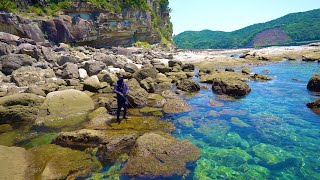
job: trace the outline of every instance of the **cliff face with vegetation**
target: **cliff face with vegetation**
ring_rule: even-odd
[[[314,10],[305,12],[289,14],[280,18],[265,23],[255,24],[232,32],[212,31],[208,30],[198,31],[186,31],[174,37],[174,41],[179,48],[209,49],[222,48],[233,48],[254,47],[276,45],[293,45],[304,44],[320,40],[320,9],[316,9]]]
[[[138,41],[151,43],[170,42],[172,38],[172,24],[170,21],[170,10],[168,6],[168,0],[82,0],[78,1],[68,0],[0,0],[0,8],[2,11],[0,14],[0,31],[6,32],[23,37],[32,39],[38,42],[46,40],[56,43],[70,43],[80,45],[89,45],[95,47],[129,46]]]

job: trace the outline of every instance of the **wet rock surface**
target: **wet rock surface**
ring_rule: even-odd
[[[196,161],[200,156],[200,152],[198,148],[193,145],[188,141],[180,141],[176,140],[171,136],[167,134],[148,133],[138,138],[130,155],[128,161],[124,166],[121,172],[129,176],[137,176],[146,178],[151,177],[169,177],[175,175],[182,176],[186,171],[186,163],[190,163]]]

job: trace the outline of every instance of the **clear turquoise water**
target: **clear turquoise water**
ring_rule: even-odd
[[[190,174],[189,179],[309,179],[320,179],[320,116],[313,113],[305,104],[320,97],[316,94],[310,93],[306,88],[307,83],[311,76],[320,70],[320,63],[309,63],[292,61],[252,68],[255,72],[263,74],[262,70],[269,69],[269,76],[277,76],[274,80],[266,82],[248,82],[253,91],[246,97],[236,101],[218,101],[224,104],[220,107],[210,106],[209,99],[216,99],[211,90],[203,90],[186,101],[193,106],[193,111],[176,115],[167,116],[166,120],[174,122],[177,128],[175,136],[181,139],[188,139],[201,149],[202,155],[197,162],[194,171]]]

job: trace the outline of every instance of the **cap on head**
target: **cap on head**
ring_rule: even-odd
[[[118,78],[119,79],[124,79],[123,75],[119,75]]]

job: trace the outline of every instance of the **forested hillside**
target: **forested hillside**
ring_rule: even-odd
[[[174,41],[179,48],[193,48],[197,49],[220,48],[238,48],[245,47],[266,46],[270,45],[293,44],[306,42],[320,40],[320,9],[316,9],[310,11],[290,14],[274,20],[264,23],[256,24],[231,32],[213,31],[209,30],[197,31],[187,31],[177,35],[174,37]]]

